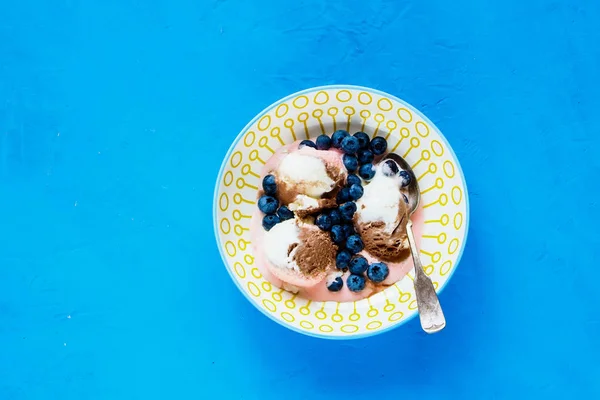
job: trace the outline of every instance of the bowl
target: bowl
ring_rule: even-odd
[[[464,177],[457,158],[448,142],[435,125],[411,105],[387,93],[364,87],[344,85],[335,85],[312,88],[287,96],[263,110],[246,125],[233,142],[222,163],[215,187],[213,217],[216,240],[225,266],[235,284],[250,302],[269,318],[292,330],[312,336],[335,339],[347,339],[371,336],[402,325],[417,314],[417,305],[412,281],[414,272],[383,291],[363,300],[345,303],[309,301],[277,287],[264,279],[254,260],[250,238],[251,216],[256,206],[257,192],[261,184],[260,174],[264,164],[279,147],[297,140],[315,137],[323,133],[329,134],[338,129],[367,132],[370,136],[385,136],[388,140],[388,149],[405,158],[411,165],[418,179],[421,190],[424,216],[420,253],[425,272],[430,276],[438,293],[445,287],[459,263],[466,242],[469,220],[468,194]]]

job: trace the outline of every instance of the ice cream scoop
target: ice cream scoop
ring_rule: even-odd
[[[339,152],[320,151],[308,146],[292,149],[283,155],[273,172],[277,179],[278,193],[279,200],[290,209],[302,217],[308,214],[316,212],[322,208],[334,206],[336,193],[344,181],[346,174]]]
[[[264,234],[264,251],[270,272],[285,283],[302,288],[311,287],[322,281],[326,277],[328,267],[334,263],[334,258],[337,249],[326,232],[311,224],[304,223],[294,218],[277,224]]]
[[[381,261],[388,262],[399,262],[409,256],[409,246],[406,231],[406,222],[408,218],[409,206],[406,201],[399,166],[392,160],[387,160],[372,167],[375,173],[372,180],[365,186],[363,196],[356,201],[357,211],[354,219],[358,231],[363,239],[366,251]]]
[[[412,222],[410,217],[418,207],[420,200],[420,192],[416,177],[410,166],[403,158],[396,154],[391,153],[386,156],[382,162],[388,162],[390,160],[396,163],[408,176],[404,175],[403,184],[405,190],[408,194],[409,218],[406,224],[406,229],[414,265],[415,271],[414,287],[415,289],[421,325],[423,330],[428,333],[434,333],[443,329],[446,325],[445,318],[434,287],[431,280],[424,272],[420,259],[414,235],[412,229]],[[393,169],[391,162],[388,168]]]

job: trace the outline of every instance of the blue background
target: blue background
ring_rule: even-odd
[[[21,1],[0,2],[0,399],[148,399],[227,398],[244,399],[365,398],[380,399],[553,398],[600,397],[600,343],[598,174],[600,170],[599,76],[600,66],[600,5],[595,1],[318,1]],[[334,342],[302,336],[277,325],[256,311],[237,290],[223,267],[212,233],[212,190],[223,155],[246,122],[272,102],[297,90],[333,82],[365,85],[397,95],[421,110],[445,133],[461,162],[469,187],[471,218],[469,238],[462,262],[441,298],[449,323],[442,333],[426,337],[415,320],[396,330],[359,341]]]

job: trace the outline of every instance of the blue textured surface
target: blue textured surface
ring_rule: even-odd
[[[599,246],[597,185],[600,168],[599,110],[600,8],[598,1],[369,1],[319,2],[165,1],[69,1],[2,1],[0,7],[0,399],[146,399],[157,398],[330,399],[339,396],[376,399],[551,398],[600,398]],[[469,240],[460,266],[441,298],[450,325],[435,337],[421,333],[416,319],[401,328],[373,338],[349,342],[322,341],[285,330],[256,311],[236,289],[222,265],[212,232],[212,189],[221,159],[240,128],[266,105],[296,90],[328,83],[350,83],[374,87],[399,96],[423,111],[445,134],[460,159],[470,189],[471,217]]]

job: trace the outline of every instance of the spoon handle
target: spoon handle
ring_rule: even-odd
[[[445,318],[434,287],[431,280],[425,273],[420,260],[419,253],[416,245],[416,241],[412,229],[412,222],[410,219],[407,224],[407,233],[415,269],[415,273],[414,286],[416,294],[421,325],[423,330],[428,333],[434,333],[443,329],[446,325]]]

